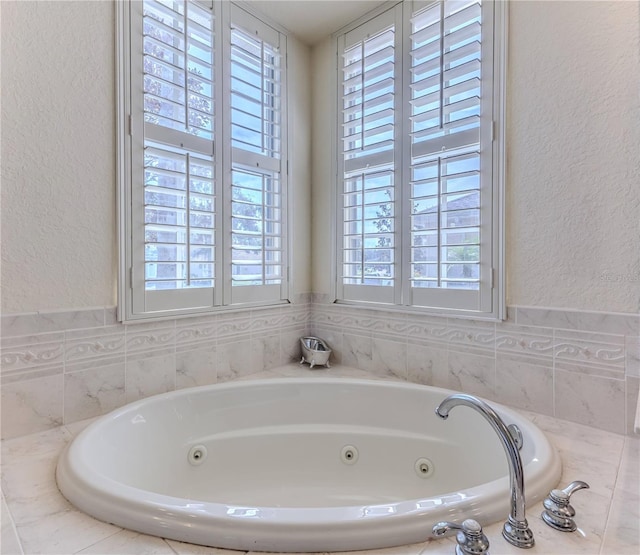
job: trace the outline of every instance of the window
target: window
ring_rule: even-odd
[[[338,36],[338,69],[339,97],[338,154],[339,270],[337,288],[338,300],[381,303],[489,317],[502,316],[501,270],[502,132],[503,91],[501,65],[502,4],[478,0],[450,0],[423,2],[404,1]]]
[[[240,7],[226,2],[167,0],[146,0],[118,3],[120,28],[120,148],[121,272],[120,315],[125,320],[210,311],[222,306],[277,302],[286,299],[286,184],[287,180],[286,105],[286,36]]]
[[[266,295],[278,298],[283,277],[283,189],[281,165],[286,142],[282,132],[282,109],[286,102],[284,98],[281,38],[279,33],[253,18],[240,17],[247,13],[232,6],[233,21],[245,24],[231,28],[231,189],[232,237],[231,278],[233,299],[242,302],[258,301]]]

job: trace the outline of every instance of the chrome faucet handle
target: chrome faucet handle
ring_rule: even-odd
[[[522,433],[519,428],[516,424],[508,424],[507,428],[515,444],[519,451],[522,450],[524,442]]]
[[[476,521],[472,519],[467,519],[460,524],[449,522],[440,522],[433,526],[432,530],[435,536],[441,537],[445,535],[450,531],[455,530],[457,531],[456,537],[457,543],[455,555],[489,555],[489,540],[483,532],[480,524]]]
[[[574,509],[570,504],[570,498],[573,493],[581,489],[588,489],[589,485],[582,481],[573,481],[565,489],[553,489],[543,503],[544,509],[541,515],[543,520],[550,526],[557,530],[567,532],[572,532],[576,530],[577,526],[573,518],[576,514]]]

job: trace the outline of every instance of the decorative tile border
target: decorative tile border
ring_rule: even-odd
[[[64,334],[60,332],[56,332],[3,339],[0,343],[0,357],[2,374],[9,373],[15,375],[27,372],[31,370],[58,367],[62,367],[64,362]]]
[[[0,378],[2,398],[2,437],[15,437],[106,413],[126,403],[151,395],[185,387],[209,384],[244,376],[279,366],[298,358],[298,338],[307,333],[309,314],[308,296],[299,296],[298,302],[283,306],[227,312],[190,318],[124,325],[116,322],[114,308],[2,316],[2,339],[0,343]]]
[[[554,334],[554,356],[556,369],[602,377],[624,379],[625,375],[625,336],[596,334],[588,332],[576,332],[557,330]]]
[[[101,328],[93,328],[86,330],[70,330],[65,332],[64,343],[64,359],[66,364],[79,361],[99,359],[111,356],[124,355],[125,349],[125,330],[123,326],[106,326]]]
[[[640,337],[626,336],[625,339],[625,348],[626,352],[625,363],[625,372],[627,377],[631,376],[632,377],[640,378]]]
[[[497,325],[496,336],[496,349],[497,353],[504,353],[525,355],[542,358],[552,358],[554,350],[553,331],[547,329],[518,326],[511,324],[501,324]]]
[[[1,316],[2,338],[0,345],[3,437],[22,435],[102,414],[130,401],[164,391],[237,379],[300,359],[299,337],[313,333],[325,339],[333,350],[333,361],[379,375],[392,375],[414,382],[460,390],[515,406],[620,433],[631,433],[640,378],[640,315],[599,313],[509,306],[507,322],[487,322],[328,303],[325,295],[299,295],[294,303],[282,306],[240,310],[182,319],[125,325],[115,322],[115,308]]]
[[[498,323],[409,313],[404,315],[395,310],[383,311],[330,303],[320,295],[311,306],[311,331],[338,347],[337,361],[379,374],[387,371],[399,376],[405,372],[397,367],[406,361],[406,380],[459,390],[534,411],[588,424],[596,428],[630,434],[640,374],[640,315],[602,313],[509,306],[507,321]]]

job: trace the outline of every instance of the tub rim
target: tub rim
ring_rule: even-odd
[[[460,512],[459,507],[481,503],[483,513],[495,513],[509,506],[509,479],[508,475],[463,490],[463,499],[458,491],[428,498],[418,497],[391,503],[321,507],[299,507],[245,506],[177,497],[130,486],[91,469],[81,455],[81,451],[89,441],[113,420],[143,407],[194,394],[204,395],[211,390],[243,389],[268,385],[274,387],[285,385],[311,387],[315,384],[333,385],[337,384],[406,390],[428,390],[441,393],[443,398],[457,391],[427,385],[387,380],[323,376],[319,377],[280,377],[234,381],[182,389],[148,397],[120,407],[96,419],[67,444],[59,457],[56,469],[56,480],[60,490],[76,507],[101,520],[125,527],[142,514],[148,522],[141,525],[137,523],[133,529],[158,536],[230,549],[269,550],[274,541],[278,544],[277,551],[301,551],[300,544],[293,539],[282,549],[282,534],[290,535],[293,529],[314,537],[305,539],[303,551],[309,551],[309,543],[323,542],[320,551],[360,549],[398,545],[397,540],[386,543],[387,531],[382,536],[380,523],[394,521],[392,536],[403,535],[403,544],[432,538],[428,516],[433,506],[444,504],[451,510],[451,517],[476,518],[471,511]],[[556,485],[560,477],[561,465],[559,454],[536,424],[516,411],[497,402],[487,401],[507,422],[526,427],[526,435],[535,445],[532,460],[523,464],[526,488],[525,492],[540,488],[539,483],[551,484],[547,491]],[[264,538],[260,542],[238,543],[236,536],[242,536],[247,525]],[[217,525],[233,540],[217,538],[213,544],[207,539]],[[358,535],[368,534],[369,548],[348,531],[357,522]],[[543,498],[543,493],[527,496],[527,508]],[[416,520],[420,520],[424,528],[417,539],[410,529],[416,526]],[[339,541],[326,536],[337,533],[348,536]],[[482,499],[488,488],[495,492],[487,499]],[[478,517],[481,524],[489,524],[486,518]],[[543,470],[540,459],[549,461]]]

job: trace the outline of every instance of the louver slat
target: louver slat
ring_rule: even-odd
[[[276,48],[261,40],[251,36],[236,27],[231,34],[231,77],[243,86],[232,87],[232,105],[242,112],[254,116],[257,124],[251,125],[244,124],[238,112],[232,115],[231,121],[232,131],[232,145],[237,148],[272,158],[280,158],[280,117],[279,94],[281,76],[280,65],[280,55]]]
[[[403,2],[347,27],[337,38],[340,117],[337,125],[338,173],[341,183],[342,220],[339,235],[341,250],[336,291],[338,300],[417,307],[444,313],[500,315],[502,283],[500,271],[501,224],[499,215],[503,159],[503,64],[504,3],[478,0],[440,0],[425,2]]]
[[[168,149],[159,145],[147,145],[145,153],[145,277],[148,289],[155,290],[162,281],[162,289],[193,287],[212,287],[213,237],[215,218],[215,200],[213,188],[213,162],[211,158],[206,158],[172,148]]]
[[[175,9],[155,0],[145,0],[143,21],[145,138],[144,142],[145,286],[146,291],[209,287],[213,287],[214,267],[215,205],[213,145],[213,14],[190,2],[172,4]]]
[[[442,2],[414,15],[412,20],[411,115],[411,280],[413,288],[449,288],[475,290],[479,288],[480,234],[480,180],[479,175],[481,44],[480,1],[468,2]]]
[[[231,118],[233,157],[232,186],[232,227],[231,278],[233,287],[252,286],[277,286],[282,284],[283,252],[283,213],[280,169],[282,113],[280,108],[282,80],[281,55],[278,47],[257,36],[251,35],[239,28],[233,28],[231,34],[231,101],[232,107]]]
[[[395,224],[393,183],[396,106],[395,91],[396,74],[395,51],[395,31],[393,27],[370,34],[345,51],[343,57],[342,105],[343,109],[342,124],[344,186],[343,193],[343,250],[342,281],[345,286],[374,286],[378,291],[380,286],[392,287],[394,277],[394,244]]]

